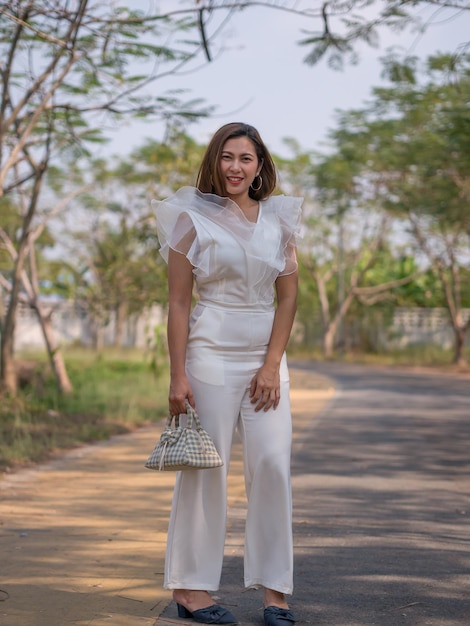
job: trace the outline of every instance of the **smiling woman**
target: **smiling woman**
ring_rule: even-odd
[[[245,587],[264,587],[265,626],[287,626],[295,621],[284,596],[293,591],[293,552],[290,474],[291,424],[289,380],[285,351],[296,311],[297,281],[296,243],[302,198],[271,195],[276,185],[276,171],[270,154],[256,129],[246,123],[229,123],[218,130],[209,143],[198,174],[197,188],[184,187],[169,199],[154,203],[162,255],[168,262],[169,298],[168,335],[170,369],[169,412],[174,416],[185,413],[186,401],[198,411],[203,427],[213,439],[225,466],[207,470],[190,470],[178,473],[169,528],[164,587],[172,589],[180,617],[192,617],[195,622],[233,624],[237,619],[226,609],[216,604],[208,593],[218,590],[224,551],[226,520],[226,480],[234,431],[238,428],[243,444],[248,513],[246,529]],[[191,313],[193,284],[200,298]]]

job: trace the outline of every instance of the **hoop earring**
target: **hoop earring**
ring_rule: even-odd
[[[258,191],[262,188],[263,184],[263,180],[261,176],[262,175],[258,175],[259,179],[259,184],[257,188],[253,187],[253,183],[256,178],[256,175],[255,178],[250,186],[253,191]]]

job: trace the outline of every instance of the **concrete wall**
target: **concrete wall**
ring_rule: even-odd
[[[62,345],[74,343],[87,346],[94,346],[96,331],[95,325],[84,309],[72,302],[57,301],[59,302],[47,302],[45,307],[52,310],[52,322],[57,338]],[[123,337],[123,346],[143,348],[153,341],[155,327],[165,322],[162,308],[155,305],[142,314],[130,316],[125,325]],[[36,315],[29,307],[21,306],[17,322],[15,338],[15,350],[44,349],[44,339]],[[114,316],[112,314],[107,324],[100,329],[104,345],[114,345],[116,325]]]
[[[387,329],[386,336],[386,342],[389,347],[401,348],[412,345],[435,344],[445,349],[451,349],[454,345],[454,336],[448,310],[444,308],[439,308],[397,307],[394,311],[392,326]],[[464,309],[463,314],[466,321],[470,316],[470,309]],[[467,345],[470,341],[470,336],[467,336]]]

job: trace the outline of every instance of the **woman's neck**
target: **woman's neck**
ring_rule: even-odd
[[[255,200],[248,196],[243,198],[238,197],[228,196],[231,200],[237,204],[245,216],[248,221],[253,222],[257,222],[258,218],[259,210],[259,203]]]
[[[236,195],[234,196],[227,196],[234,202],[235,202],[244,213],[247,212],[253,211],[253,209],[258,209],[258,201],[253,199],[249,195],[240,197]]]

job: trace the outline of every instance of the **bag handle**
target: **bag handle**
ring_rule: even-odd
[[[168,415],[167,420],[167,426],[172,427],[172,423],[174,419],[175,428],[179,428],[180,422],[180,415],[187,415],[187,428],[193,429],[193,422],[194,422],[196,430],[200,430],[202,427],[197,413],[194,408],[190,405],[188,400],[186,400],[186,414],[181,414],[173,416]]]
[[[193,421],[195,425],[195,429],[193,429],[195,433],[198,436],[201,449],[205,454],[206,447],[203,439],[200,432],[203,430],[197,413],[194,408],[190,405],[188,400],[186,400],[186,410],[188,418],[188,425],[187,427],[192,429]]]
[[[192,428],[193,420],[197,431],[201,429],[201,424],[197,413],[193,407],[190,404],[188,400],[186,400],[186,413],[188,417],[188,428]]]

